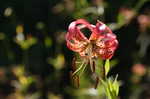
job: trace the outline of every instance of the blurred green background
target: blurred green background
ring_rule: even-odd
[[[150,99],[150,0],[0,0],[0,99],[106,99],[103,88],[101,88],[100,83],[98,89],[93,89],[93,81],[91,75],[86,72],[80,80],[80,88],[76,88],[72,85],[69,73],[71,70],[71,66],[72,60],[74,56],[74,52],[70,51],[66,46],[65,39],[65,35],[67,31],[68,25],[73,21],[79,18],[83,18],[94,24],[96,24],[97,19],[98,20],[102,21],[108,25],[118,37],[119,42],[119,46],[117,51],[111,61],[111,63],[113,66],[111,71],[109,75],[112,76],[118,74],[118,78],[121,82],[121,85],[119,95],[119,99]],[[97,69],[99,68],[97,65]]]

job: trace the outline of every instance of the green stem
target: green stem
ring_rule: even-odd
[[[85,63],[84,61],[81,65],[72,75],[73,76],[80,71],[83,67]]]
[[[105,66],[103,64],[102,71],[103,69],[102,73],[103,71],[102,77],[103,75],[102,79],[103,77],[104,81],[106,80],[106,76],[105,73],[106,75],[105,70]]]

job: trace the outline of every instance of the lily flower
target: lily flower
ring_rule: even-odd
[[[83,19],[79,19],[77,20],[72,22],[69,26],[68,31],[66,35],[67,47],[71,50],[80,54],[81,57],[90,58],[97,58],[99,57],[103,59],[111,59],[118,45],[118,42],[116,38],[116,35],[112,33],[112,32],[109,27],[108,27],[103,23],[99,21],[97,21],[96,25],[91,24],[85,20]],[[82,30],[83,28],[87,28],[91,31],[91,35],[90,35],[89,39],[81,32],[81,28]]]
[[[83,19],[79,19],[77,20],[72,22],[69,26],[68,31],[66,35],[66,37],[67,47],[71,50],[75,52],[79,53],[79,54],[83,59],[81,66],[76,69],[76,62],[73,58],[73,65],[72,63],[73,70],[71,73],[71,75],[75,82],[77,82],[77,86],[79,86],[79,77],[85,69],[88,64],[90,64],[90,67],[93,74],[95,74],[95,59],[100,58],[105,60],[110,59],[111,59],[118,45],[118,42],[116,38],[116,35],[112,33],[112,32],[109,27],[108,27],[103,23],[99,21],[97,21],[96,25],[91,24],[85,20]],[[86,28],[90,30],[91,32],[91,34],[89,38],[85,36],[81,29],[83,29]],[[95,88],[97,87],[99,81],[99,77],[97,75],[96,77],[96,81]],[[77,73],[80,73],[80,75],[77,75]]]

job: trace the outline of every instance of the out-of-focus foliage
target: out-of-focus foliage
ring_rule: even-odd
[[[65,36],[67,29],[69,23],[78,18],[84,18],[93,23],[94,23],[98,20],[105,22],[114,32],[118,37],[120,45],[119,44],[118,51],[110,62],[111,65],[110,68],[111,73],[107,73],[109,78],[109,75],[114,75],[118,74],[118,79],[121,80],[121,86],[119,94],[120,99],[146,99],[150,98],[150,86],[150,61],[149,63],[150,55],[150,34],[150,15],[148,7],[150,3],[145,3],[150,0],[79,0],[16,0],[1,0],[0,3],[0,69],[0,99],[106,99],[104,92],[110,84],[116,91],[116,94],[118,94],[117,90],[118,86],[116,86],[116,80],[112,79],[108,81],[103,83],[107,87],[103,88],[100,83],[97,89],[94,89],[95,79],[93,74],[91,77],[90,73],[89,68],[85,69],[80,80],[80,87],[76,88],[72,85],[69,73],[71,70],[71,63],[74,56],[72,52],[67,49],[65,42]],[[104,64],[100,59],[97,63],[96,72],[100,74],[101,69]],[[142,7],[144,4],[147,8]]]

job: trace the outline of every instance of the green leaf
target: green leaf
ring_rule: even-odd
[[[117,99],[118,94],[119,90],[119,85],[120,85],[118,81],[117,80],[117,75],[115,79],[112,78],[112,77],[105,80],[102,80],[101,78],[101,82],[105,90],[105,93],[108,98],[109,99]]]
[[[106,77],[110,69],[110,63],[108,58],[105,62],[105,75]]]
[[[103,86],[105,90],[105,93],[108,98],[109,99],[113,99],[111,94],[111,90],[110,89],[108,80],[104,81],[105,80],[100,79]]]
[[[107,95],[108,99],[112,99],[112,96],[109,88],[107,86],[106,88],[106,97]]]
[[[107,84],[108,82],[108,86],[111,92],[113,91],[112,79],[108,79]]]
[[[116,97],[118,95],[119,91],[119,87],[120,85],[118,81],[117,82],[118,75],[117,75],[113,83],[113,88],[115,91]]]

